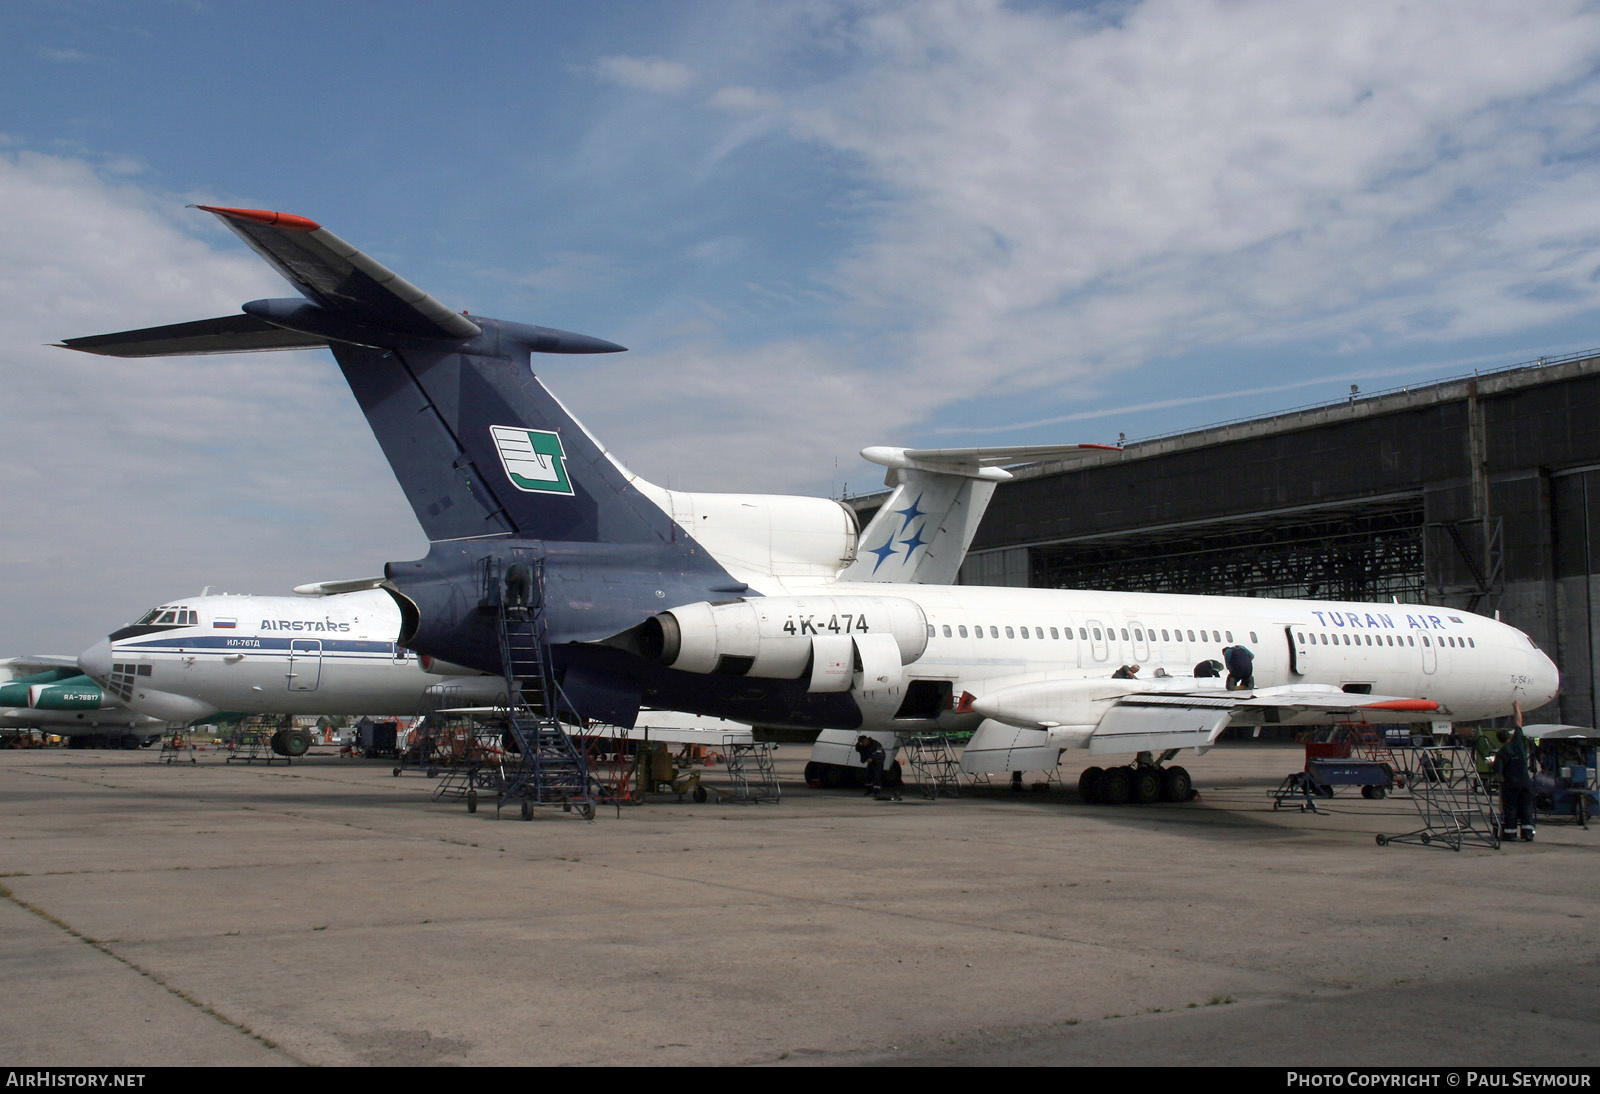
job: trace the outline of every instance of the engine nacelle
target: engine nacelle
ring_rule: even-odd
[[[928,641],[926,617],[918,603],[899,597],[825,596],[756,598],[691,604],[652,616],[640,633],[641,653],[681,671],[787,679],[811,678],[811,691],[848,690],[857,662],[867,674],[895,671],[922,656]]]

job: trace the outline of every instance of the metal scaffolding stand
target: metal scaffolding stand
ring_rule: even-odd
[[[226,763],[240,762],[249,763],[261,760],[269,765],[280,760],[287,765],[291,763],[290,759],[275,752],[272,747],[272,739],[275,733],[291,724],[290,718],[277,715],[249,715],[242,719],[228,739],[227,747],[229,752]]]
[[[733,784],[731,790],[718,787],[711,788],[719,802],[732,801],[741,804],[777,803],[781,798],[781,790],[774,770],[773,755],[777,745],[767,742],[743,744],[730,736],[724,738],[721,747],[725,760],[725,769]]]
[[[496,812],[515,801],[524,820],[530,820],[535,807],[556,807],[592,821],[598,802],[614,800],[591,775],[587,758],[558,717],[562,695],[551,674],[547,633],[544,617],[544,572],[542,559],[513,562],[501,575],[496,558],[485,559],[482,606],[496,611],[501,656],[509,699],[507,711],[508,747],[515,755],[507,757],[497,787]],[[476,811],[476,795],[468,791],[468,811]]]
[[[469,812],[476,812],[479,793],[498,793],[506,779],[504,739],[508,731],[504,711],[494,716],[471,718],[468,738],[458,762],[448,768],[435,786],[432,796],[433,800],[465,800]]]
[[[1396,836],[1376,835],[1379,847],[1390,843],[1441,844],[1457,852],[1469,840],[1498,850],[1501,843],[1495,813],[1495,803],[1478,775],[1473,747],[1460,744],[1415,743],[1424,739],[1413,738],[1413,745],[1393,750],[1405,773],[1405,782],[1423,825],[1419,829]]]
[[[941,796],[960,797],[960,773],[959,760],[947,736],[941,733],[911,735],[904,744],[906,758],[912,773],[912,777],[920,786],[924,797],[934,800]]]
[[[159,762],[169,764],[181,761],[186,755],[192,766],[198,763],[195,755],[196,747],[190,734],[180,729],[162,738],[159,758]]]

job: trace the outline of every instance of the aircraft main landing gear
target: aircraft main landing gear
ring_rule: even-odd
[[[1130,803],[1147,804],[1158,802],[1187,802],[1195,796],[1189,774],[1183,767],[1164,767],[1148,758],[1133,764],[1110,768],[1088,767],[1079,775],[1078,794],[1085,803],[1119,805]]]

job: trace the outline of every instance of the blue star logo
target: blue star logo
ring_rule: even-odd
[[[930,542],[921,538],[920,533],[925,527],[925,525],[917,530],[911,537],[901,542],[901,546],[905,548],[906,555],[908,559],[917,548]]]
[[[892,534],[881,547],[873,549],[869,549],[868,553],[877,555],[878,559],[873,568],[874,573],[889,556],[895,553],[896,548]]]
[[[909,526],[912,521],[921,516],[925,515],[924,511],[920,510],[920,502],[923,498],[923,494],[919,493],[918,497],[908,508],[894,511],[904,516],[904,524],[902,530]]]

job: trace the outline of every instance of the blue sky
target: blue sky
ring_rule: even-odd
[[[1600,203],[1595,203],[1600,10],[1579,2],[1338,3],[1160,0],[1132,3],[329,3],[8,2],[0,10],[0,322],[0,473],[8,522],[0,544],[0,652],[75,651],[147,606],[202,587],[276,593],[303,581],[364,575],[423,552],[424,541],[328,357],[312,354],[118,363],[46,348],[62,337],[225,314],[283,284],[189,201],[278,209],[312,217],[453,306],[621,341],[628,355],[540,365],[544,380],[639,473],[677,488],[864,493],[880,480],[854,453],[864,446],[1114,442],[1391,386],[1600,346]]]

